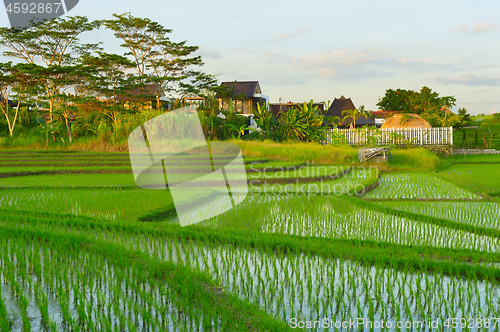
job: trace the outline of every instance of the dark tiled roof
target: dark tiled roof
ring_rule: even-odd
[[[17,103],[16,103],[10,99],[8,99],[8,104],[10,107],[14,107],[17,106]],[[0,103],[5,104],[5,99],[1,94],[0,97]]]
[[[115,99],[118,101],[141,101],[145,100],[156,99],[156,96],[162,96],[164,95],[160,88],[160,84],[150,84],[143,87],[137,87],[127,92],[131,95],[130,96],[126,95],[119,96]]]
[[[366,117],[362,115],[361,115],[356,118],[356,127],[361,126],[367,125],[370,126],[374,126],[375,124],[375,118],[370,117]],[[350,124],[351,121],[352,123],[352,118],[345,122],[347,122]]]
[[[261,94],[261,90],[258,81],[244,81],[240,82],[234,81],[236,82],[222,82],[221,85],[227,87],[230,91],[232,88],[233,92],[232,97],[239,95],[243,95],[244,97],[249,98],[254,97],[255,94]]]
[[[325,116],[337,116],[341,118],[342,119],[343,118],[342,111],[356,109],[351,99],[352,98],[346,98],[342,95],[339,99],[335,98],[327,112],[326,111]]]

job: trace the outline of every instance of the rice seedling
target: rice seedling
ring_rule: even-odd
[[[365,263],[333,258],[321,258],[306,253],[295,255],[287,254],[283,251],[255,250],[240,249],[237,245],[215,246],[213,244],[180,242],[166,238],[154,240],[144,237],[141,241],[143,250],[155,251],[162,259],[189,266],[207,272],[223,286],[238,293],[244,299],[258,303],[269,312],[290,322],[300,311],[304,320],[320,320],[326,317],[341,319],[343,314],[348,313],[353,317],[362,317],[371,316],[372,320],[382,318],[396,321],[396,312],[399,312],[399,319],[422,319],[428,321],[438,319],[440,314],[450,317],[474,315],[493,318],[494,314],[481,312],[483,306],[490,306],[498,301],[500,295],[497,281],[488,280],[480,281],[471,277],[464,279],[460,276],[444,277],[437,271],[431,273],[415,268],[394,270],[377,265],[371,266]],[[466,291],[469,295],[464,308],[460,308],[460,299],[450,295]],[[338,295],[334,300],[330,298],[331,294]],[[447,301],[447,308],[439,307]],[[350,302],[356,298],[359,303]],[[208,260],[200,259],[209,256]]]
[[[299,321],[322,322],[326,318],[333,326],[304,328],[313,331],[350,330],[333,324],[338,321],[361,318],[372,321],[411,321],[414,327],[401,327],[401,331],[432,330],[431,321],[439,319],[442,327],[449,318],[467,321],[472,317],[491,322],[499,315],[500,296],[498,210],[497,202],[479,201],[479,196],[428,173],[409,173],[383,174],[380,187],[364,196],[379,199],[379,203],[338,196],[318,190],[319,181],[299,183],[297,189],[284,192],[259,184],[250,189],[262,195],[251,195],[236,208],[195,226],[181,228],[176,223],[175,214],[168,216],[164,212],[172,207],[168,191],[135,189],[133,175],[114,173],[23,176],[0,179],[0,329],[20,331],[261,331],[284,331],[299,326]],[[0,172],[16,172],[10,165],[24,158],[27,164],[46,163],[50,169],[67,171],[78,165],[128,163],[127,154],[71,153],[0,153]],[[339,167],[307,164],[306,159],[286,162],[268,161],[246,165],[252,179],[288,180],[299,178],[310,180],[339,172]],[[324,183],[340,185],[350,195],[357,185],[369,187],[378,181],[377,171],[353,169],[351,173]],[[383,198],[428,198],[434,202],[388,202]],[[148,215],[156,217],[141,219],[155,222],[141,223],[134,221]],[[441,199],[461,199],[461,202],[437,202]],[[192,172],[200,166],[192,157]],[[298,154],[308,156],[308,152],[300,147]],[[358,326],[358,330],[370,330],[369,326]],[[261,155],[270,155],[272,151],[259,151]],[[490,324],[485,330],[499,330]],[[109,165],[112,173],[120,169]],[[92,171],[94,166],[79,166]]]
[[[367,198],[375,198],[379,199],[384,198],[411,199],[421,198],[428,199],[478,199],[480,196],[442,180],[428,173],[388,173],[382,175],[380,182],[380,186],[365,196]]]
[[[56,188],[65,187],[69,188],[74,187],[123,187],[132,188],[136,186],[132,174],[114,174],[65,174],[43,175],[37,175],[16,177],[2,178],[0,180],[0,187],[22,187],[29,188],[52,187]]]
[[[232,308],[242,306],[229,297],[224,299],[203,287],[212,283],[201,275],[154,261],[147,263],[147,275],[139,268],[145,259],[151,260],[148,255],[141,256],[132,252],[139,260],[136,267],[116,254],[128,250],[122,247],[113,248],[110,244],[106,244],[75,237],[65,239],[64,233],[46,233],[46,241],[39,242],[40,231],[35,229],[31,232],[26,229],[20,233],[13,229],[3,228],[2,233],[11,235],[9,240],[3,237],[1,263],[6,269],[8,286],[15,289],[16,300],[24,311],[30,301],[22,297],[22,285],[41,283],[30,290],[35,293],[39,286],[59,298],[61,322],[55,324],[67,326],[71,330],[102,330],[105,326],[121,330],[149,330],[164,326],[166,331],[191,330],[195,329],[206,330],[208,326],[217,330],[227,331],[227,325],[245,318],[232,316]],[[36,320],[44,323],[48,310],[43,301],[37,301],[41,311],[34,314]],[[215,308],[210,304],[215,295],[222,301],[229,301],[227,309]],[[203,314],[198,306],[193,306],[191,295],[199,299]],[[25,273],[28,266],[40,266],[36,275],[35,270]],[[171,275],[176,277],[171,280],[165,268],[178,271]],[[94,310],[95,305],[98,298],[101,304],[101,310]],[[34,245],[24,241],[26,236],[28,240],[32,240],[35,235]],[[257,315],[256,309],[248,307],[250,311]],[[32,326],[25,322],[24,315],[22,319],[24,326]],[[274,320],[264,319],[264,325]],[[80,246],[73,245],[80,241]],[[218,313],[220,318],[214,320]],[[163,281],[156,280],[168,277]],[[94,271],[99,266],[99,272]]]
[[[389,207],[401,210],[434,217],[439,218],[446,219],[457,222],[464,223],[479,227],[491,228],[500,230],[500,203],[494,202],[403,202],[384,202],[383,205]]]
[[[4,189],[0,198],[0,208],[14,209],[30,211],[44,211],[56,213],[63,213],[118,220],[133,220],[153,209],[173,207],[173,203],[170,193],[164,190],[126,189],[101,188],[97,189],[62,189],[57,190],[48,188],[46,189],[32,189],[28,190],[10,189],[12,190]]]

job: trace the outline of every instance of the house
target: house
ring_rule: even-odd
[[[165,96],[161,88],[161,84],[151,84],[140,87],[136,87],[129,90],[128,95],[123,95],[117,96],[116,101],[119,102],[123,102],[126,108],[135,103],[139,103],[145,105],[146,109],[156,108],[160,103],[160,98]]]
[[[16,103],[10,99],[7,99],[7,103],[6,104],[6,100],[4,96],[0,94],[0,103],[3,105],[8,104],[9,107],[17,107],[17,103]]]
[[[339,98],[335,98],[331,104],[328,110],[325,114],[325,117],[332,117],[337,116],[342,122],[342,126],[348,127],[352,124],[353,120],[352,118],[346,118],[344,121],[345,114],[342,114],[344,111],[357,109],[350,98],[345,98],[343,95]],[[371,126],[375,126],[380,127],[384,121],[378,120],[373,116],[358,115],[355,122],[356,127]],[[323,125],[327,125],[328,121],[325,119]]]
[[[184,97],[184,103],[189,105],[193,104],[196,105],[203,102],[206,99],[203,97]]]
[[[345,98],[343,95],[339,98],[334,98],[334,99],[325,115],[331,117],[336,116],[342,119],[343,117],[342,112],[346,110],[351,110],[356,109],[356,108],[351,99],[352,98]]]
[[[228,109],[229,100],[232,99],[233,109],[235,111],[244,114],[252,114],[252,109],[257,107],[257,103],[262,105],[269,102],[269,96],[263,95],[258,81],[235,81],[233,82],[222,82],[221,87],[223,91],[220,92],[215,96],[219,103],[219,107],[223,109]]]
[[[275,117],[278,117],[280,113],[286,112],[287,111],[292,108],[299,108],[299,105],[303,105],[303,103],[294,103],[290,101],[286,103],[270,103],[270,107],[269,109]],[[313,107],[317,105],[319,112],[320,110],[320,114],[323,114],[325,107],[324,102],[319,102],[321,103],[313,103]]]

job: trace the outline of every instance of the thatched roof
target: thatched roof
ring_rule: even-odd
[[[398,128],[431,128],[432,126],[425,120],[418,115],[411,113],[413,114],[408,114],[409,118],[404,122],[403,114],[396,114],[389,118],[385,122],[381,127],[381,129]]]

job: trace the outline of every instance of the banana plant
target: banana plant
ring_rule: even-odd
[[[301,116],[301,119],[305,125],[306,129],[306,133],[303,139],[307,141],[320,141],[326,139],[326,134],[322,127],[324,120],[324,116],[319,109],[318,106],[313,104],[313,99],[308,103],[304,102],[303,105],[298,105],[299,112]]]
[[[308,125],[303,113],[301,113],[299,109],[293,108],[282,114],[280,118],[280,131],[284,140],[304,140],[308,135]]]
[[[235,131],[237,133],[236,137],[235,135],[231,135],[233,139],[241,139],[244,134],[245,131],[251,129],[251,128],[246,125],[243,125],[239,127],[239,128],[232,124],[226,124],[226,126]]]
[[[263,104],[257,103],[257,109],[253,108],[254,119],[258,127],[257,131],[256,129],[250,128],[252,132],[249,134],[249,138],[254,138],[262,140],[266,139],[283,140],[277,135],[278,121],[269,109],[269,104],[265,103]]]

